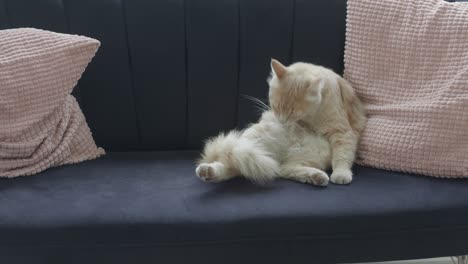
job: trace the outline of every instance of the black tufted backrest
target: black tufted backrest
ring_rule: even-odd
[[[304,61],[325,65],[341,73],[345,33],[346,0],[0,0],[0,29],[22,27],[33,27],[68,33],[86,35],[100,40],[103,45],[83,76],[75,92],[98,144],[111,151],[192,149],[199,148],[205,138],[236,127],[242,127],[258,118],[258,110],[242,95],[248,95],[265,99],[268,87],[265,80],[269,72],[270,56],[285,62]]]

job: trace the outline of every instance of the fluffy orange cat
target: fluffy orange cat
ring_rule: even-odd
[[[204,181],[217,182],[241,176],[259,183],[265,183],[277,178],[292,180],[322,186],[326,186],[330,180],[337,184],[349,184],[352,180],[352,168],[359,138],[366,124],[365,110],[350,84],[340,76],[327,68],[307,63],[298,62],[287,67],[276,60],[271,60],[272,73],[268,80],[270,106],[266,108],[259,121],[242,131],[233,131],[227,134],[222,134],[207,141],[202,155],[195,173]],[[331,168],[334,170],[330,178],[325,171]]]

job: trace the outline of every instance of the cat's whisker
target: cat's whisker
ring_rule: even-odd
[[[257,98],[247,95],[243,95],[245,98],[251,100],[256,106],[260,108],[260,110],[269,110],[271,109],[270,106],[269,106],[261,100]]]
[[[257,98],[253,98],[253,97],[251,98],[261,106],[267,110],[271,109],[270,108],[268,105],[259,99]]]
[[[254,106],[260,110],[263,111],[269,110],[267,109],[262,105],[258,103],[254,103]]]

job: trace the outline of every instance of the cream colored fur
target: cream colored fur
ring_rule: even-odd
[[[265,106],[265,110],[259,122],[242,131],[235,131],[212,138],[206,144],[196,172],[202,180],[217,182],[240,176],[259,183],[266,183],[276,178],[281,178],[323,186],[328,185],[329,177],[324,171],[332,168],[333,172],[330,178],[334,184],[349,184],[352,180],[352,167],[359,137],[366,125],[365,110],[348,82],[332,71],[323,67],[311,64],[298,62],[287,67],[272,59],[272,74],[268,81],[270,86],[269,95],[270,107]]]

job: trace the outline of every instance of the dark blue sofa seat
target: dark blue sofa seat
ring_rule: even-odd
[[[0,181],[0,256],[12,256],[1,263],[10,263],[33,256],[29,263],[100,263],[104,260],[108,263],[185,263],[192,260],[196,263],[329,263],[382,260],[401,258],[440,256],[466,253],[468,230],[468,182],[460,180],[448,181],[360,167],[355,168],[357,177],[351,186],[331,185],[325,189],[287,181],[278,181],[270,186],[260,187],[240,179],[218,184],[204,183],[195,177],[193,160],[197,152],[144,152],[138,153],[113,153],[99,160],[50,170],[37,176]]]

